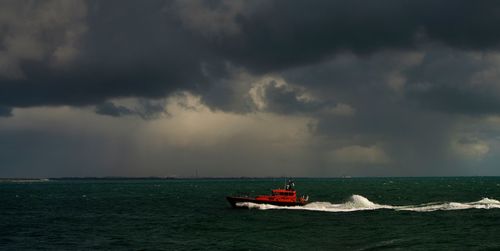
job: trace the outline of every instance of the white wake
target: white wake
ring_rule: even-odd
[[[451,210],[478,209],[491,209],[500,208],[500,201],[494,199],[484,198],[478,201],[472,202],[438,202],[415,205],[398,206],[377,204],[360,195],[352,195],[347,202],[339,204],[335,204],[328,202],[312,202],[303,206],[298,206],[288,207],[265,204],[258,204],[247,202],[238,203],[238,205],[247,207],[252,209],[267,210],[277,209],[296,210],[323,211],[321,212],[348,212],[370,210],[387,209],[391,210],[404,211],[427,212],[442,210],[444,211]]]

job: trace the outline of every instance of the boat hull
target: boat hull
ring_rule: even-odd
[[[270,201],[256,200],[255,198],[247,197],[232,197],[228,196],[226,198],[230,204],[233,208],[246,208],[249,206],[245,205],[239,205],[238,203],[248,202],[258,204],[264,204],[280,206],[302,206],[308,203],[303,202],[299,202],[299,201],[292,202],[274,201]]]

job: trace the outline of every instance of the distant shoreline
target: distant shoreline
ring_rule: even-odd
[[[28,182],[46,182],[51,180],[47,178],[0,178],[0,183],[3,182],[21,183]]]
[[[387,179],[401,179],[424,178],[489,178],[500,177],[500,176],[372,176],[344,176],[322,177],[276,177],[272,176],[266,177],[249,177],[245,176],[237,177],[118,177],[112,176],[110,177],[65,177],[43,178],[0,178],[0,182],[10,182],[14,183],[19,182],[19,183],[26,182],[42,182],[53,181],[76,180],[228,180],[251,179],[286,179],[290,178],[295,179],[365,179]]]

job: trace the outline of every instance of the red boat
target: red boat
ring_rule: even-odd
[[[233,208],[248,207],[248,202],[252,203],[261,204],[267,204],[281,206],[302,206],[308,203],[308,197],[303,196],[297,199],[297,193],[295,190],[293,181],[289,180],[283,189],[273,189],[271,195],[261,195],[254,197],[250,197],[246,196],[242,197],[233,197],[229,196],[225,198],[229,201],[229,202]]]

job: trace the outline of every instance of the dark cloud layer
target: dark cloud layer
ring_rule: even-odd
[[[433,87],[427,90],[410,92],[409,97],[417,100],[422,107],[430,109],[438,110],[449,113],[455,113],[473,115],[477,115],[500,114],[500,106],[499,93],[492,92],[485,90],[479,90],[472,88]]]
[[[133,114],[133,111],[126,107],[118,105],[118,106],[111,102],[105,102],[101,104],[96,106],[95,111],[97,114],[106,115],[114,117],[117,117],[129,115]]]
[[[85,160],[92,159],[101,167],[122,165],[141,173],[137,167],[147,163],[163,170],[164,163],[180,172],[201,164],[204,155],[215,172],[237,174],[242,170],[233,169],[239,159],[248,159],[262,164],[262,171],[287,162],[288,147],[293,146],[298,157],[291,166],[314,166],[314,172],[304,167],[303,174],[416,175],[440,175],[455,172],[469,174],[466,167],[481,164],[494,174],[498,152],[498,120],[494,117],[500,115],[500,1],[432,0],[371,1],[367,0],[335,1],[239,1],[227,0],[193,1],[59,1],[0,1],[0,122],[0,149],[12,174],[17,167],[28,167],[33,163],[16,152],[27,150],[26,156],[32,156],[52,165],[58,157],[57,152],[69,153],[64,166],[76,163],[75,170],[86,168]],[[45,147],[45,142],[58,135],[65,118],[75,123],[57,140]],[[18,109],[65,105],[88,108],[99,115],[110,116],[115,119],[87,114],[88,110],[60,108]],[[118,147],[130,148],[129,153],[141,152],[141,143],[148,148],[143,155],[123,156]],[[93,132],[78,122],[82,118],[98,121]],[[274,123],[265,124],[266,119],[282,124],[270,134],[263,128],[253,131],[257,126],[274,127]],[[154,119],[168,116],[168,104],[182,121]],[[42,116],[49,111],[58,111],[48,120]],[[107,150],[114,156],[113,163],[107,163]],[[148,121],[122,119],[134,115]],[[148,136],[147,140],[135,135],[138,131]],[[171,130],[167,137],[154,134]],[[79,154],[88,148],[87,156]]]
[[[498,30],[500,16],[496,14],[500,7],[497,1],[319,1],[312,3],[293,1],[242,2],[232,3],[225,1],[198,2],[192,5],[173,1],[147,1],[140,4],[128,1],[88,1],[82,6],[62,9],[60,15],[49,16],[56,22],[65,18],[55,30],[50,25],[33,32],[38,37],[50,31],[51,37],[60,39],[41,39],[37,43],[27,44],[26,50],[31,49],[41,56],[12,56],[9,64],[18,66],[23,76],[13,77],[6,74],[0,77],[0,104],[5,106],[22,107],[45,105],[78,105],[98,104],[110,98],[121,97],[162,97],[176,90],[189,90],[203,94],[210,89],[211,83],[221,80],[216,76],[225,77],[224,62],[230,62],[256,72],[264,73],[317,62],[334,56],[336,52],[351,51],[363,55],[386,49],[416,49],[420,44],[435,43],[460,49],[485,50],[494,50],[498,48],[500,37]],[[27,21],[22,19],[12,19],[4,25],[5,29],[0,35],[3,48],[7,48],[9,39],[32,26],[19,24]],[[77,50],[74,56],[58,65],[54,65],[53,55],[61,55],[63,51]],[[3,10],[20,11],[18,1],[2,2]],[[78,35],[70,45],[64,34],[70,31]],[[34,16],[40,6],[31,6],[33,22],[42,22]],[[77,12],[82,17],[72,21],[65,16]],[[31,37],[19,37],[16,43],[22,43]],[[85,26],[78,31],[75,27]]]
[[[12,116],[12,108],[8,107],[6,107],[0,106],[0,117],[7,117]]]
[[[498,3],[493,1],[375,1],[354,0],[356,1],[317,1],[311,4],[298,1],[272,1],[265,4],[249,13],[243,13],[235,18],[241,32],[209,43],[215,45],[217,53],[224,55],[228,59],[242,64],[252,69],[263,72],[316,62],[329,57],[337,51],[352,51],[359,54],[366,54],[385,49],[413,49],[424,43],[438,43],[462,49],[498,49],[500,35],[496,32],[500,19],[496,13],[500,7]]]
[[[152,119],[157,118],[162,115],[169,115],[165,110],[165,102],[152,101],[144,99],[140,99],[137,105],[131,108],[121,105],[117,105],[112,102],[107,101],[95,106],[95,113],[108,116],[117,117],[129,116],[134,115],[138,116],[143,119]]]

